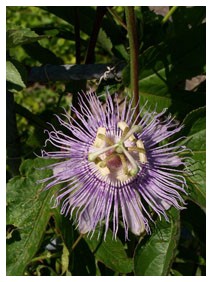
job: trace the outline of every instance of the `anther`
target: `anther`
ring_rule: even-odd
[[[128,123],[121,121],[123,122],[118,122],[118,127],[123,131],[122,136],[123,139],[129,131],[130,130],[128,125],[126,124]]]
[[[130,130],[129,127],[126,127],[123,132],[122,134],[122,138],[126,138],[125,137],[129,131]]]
[[[118,154],[119,157],[121,161],[123,169],[124,174],[128,175],[126,174],[128,174],[128,170],[126,158],[125,158],[124,154]]]
[[[107,144],[113,146],[111,145],[115,145],[114,144],[111,139],[106,136],[107,135],[101,134],[96,135],[99,137],[97,138],[99,138],[107,143]]]
[[[146,153],[143,142],[141,140],[137,140],[136,144],[139,149],[140,150],[144,150],[140,152],[139,153],[139,158],[141,162],[142,163],[146,163],[147,161]]]
[[[105,136],[106,134],[106,128],[102,127],[99,127],[97,131],[97,134],[93,145],[95,145],[93,146],[98,148],[102,147],[104,144],[104,140],[100,139],[98,136],[99,134],[100,136],[100,134]]]
[[[131,151],[135,152],[133,151],[141,153],[145,153],[145,149],[136,147],[127,147],[127,149],[129,152],[133,152]]]
[[[137,174],[139,170],[137,163],[127,150],[123,147],[123,151],[125,155],[131,164],[132,165],[132,169],[130,170],[130,174],[133,176]]]
[[[121,140],[122,142],[126,141],[129,137],[135,133],[136,133],[142,130],[142,127],[138,125],[136,125],[132,127],[123,139],[122,137]]]
[[[112,150],[110,149],[115,149],[113,148],[117,147],[117,144],[113,144],[115,145],[111,146],[97,150],[96,152],[90,153],[88,155],[88,160],[92,162],[95,161],[96,158],[100,155],[106,152]]]
[[[103,160],[99,163],[99,166],[102,168],[107,166],[107,162],[114,158],[116,155],[117,154],[112,154],[108,156]]]

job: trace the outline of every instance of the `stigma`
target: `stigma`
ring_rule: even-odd
[[[117,134],[115,135],[108,131],[103,127],[99,127],[96,134],[96,137],[89,151],[88,156],[88,161],[93,163],[96,168],[102,177],[106,177],[106,180],[111,181],[109,182],[122,181],[120,182],[126,181],[137,175],[142,168],[142,165],[147,162],[147,158],[145,149],[144,144],[142,140],[136,138],[135,133],[140,133],[142,130],[141,126],[135,125],[130,128],[126,122],[120,121],[117,125]]]

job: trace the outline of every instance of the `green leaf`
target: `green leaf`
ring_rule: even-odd
[[[175,65],[176,62],[181,61],[181,54],[179,54],[179,59],[175,58],[175,62],[172,61],[169,49],[164,43],[159,46],[152,46],[145,50],[139,57],[139,80],[140,102],[141,107],[147,101],[149,102],[147,106],[151,105],[154,108],[157,104],[157,111],[161,111],[165,108],[168,108],[171,113],[175,114],[178,118],[182,120],[188,113],[194,109],[205,105],[205,98],[204,93],[189,91],[184,90],[184,86],[179,89],[178,84],[179,77],[175,77],[182,73],[182,69],[175,73],[173,70],[173,62]],[[129,84],[130,70],[128,64],[123,71],[123,80],[125,85],[128,86]],[[180,78],[180,82],[186,79],[187,75],[184,72],[184,76]],[[199,74],[201,70],[201,67],[199,67]]]
[[[125,44],[120,44],[116,46],[113,46],[113,50],[112,48],[114,54],[116,57],[126,61],[126,62],[129,61],[129,55],[124,45]]]
[[[12,62],[11,60],[6,62],[6,79],[8,83],[9,81],[9,88],[8,90],[12,92],[16,91],[20,91],[22,89],[26,87],[24,80],[26,80],[26,71],[22,65],[16,61],[13,60]]]
[[[63,248],[63,250],[61,259],[62,269],[62,275],[68,271],[69,263],[69,255],[70,253],[68,249],[64,243]]]
[[[171,269],[171,274],[174,276],[183,276],[180,272],[174,269]]]
[[[53,194],[53,189],[42,193],[43,184],[37,185],[35,181],[48,177],[50,173],[45,170],[36,169],[47,165],[51,162],[41,159],[30,160],[30,159],[23,162],[20,168],[21,175],[10,180],[7,187],[7,224],[12,231],[9,237],[12,237],[7,240],[7,275],[18,276],[23,275],[26,267],[36,253],[39,247],[48,222],[51,214],[50,200]]]
[[[175,80],[175,83],[183,79],[187,79],[192,77],[203,73],[206,60],[206,27],[205,23],[202,24],[193,28],[189,29],[179,30],[176,36],[172,38],[171,36],[167,41],[168,47],[170,51],[172,64],[173,65],[169,75],[172,76],[172,80]]]
[[[147,100],[154,107],[157,103],[157,110],[159,111],[168,106],[170,112],[176,114],[181,120],[191,111],[197,108],[205,105],[205,94],[197,92],[189,91],[185,91],[185,81],[195,76],[204,74],[205,64],[205,24],[202,24],[191,29],[182,30],[180,34],[172,32],[162,41],[149,47],[140,54],[139,59],[139,79],[140,101],[141,105]],[[123,82],[127,87],[129,84],[130,71],[128,65],[123,72]]]
[[[107,51],[111,56],[112,54],[112,50],[111,52],[113,45],[112,47],[112,43],[110,39],[107,35],[105,31],[101,28],[100,29],[98,34],[98,38],[97,40],[98,42],[105,51]]]
[[[72,25],[75,25],[76,17],[76,11],[78,15],[78,19],[80,23],[80,29],[85,33],[90,36],[92,31],[93,26],[95,17],[96,17],[96,11],[94,7],[85,6],[80,8],[76,7],[65,6],[61,7],[53,7],[47,6],[49,7],[39,7],[46,10],[50,12],[63,19]],[[112,17],[104,17],[102,23],[102,27],[106,34],[109,38],[113,44],[113,46],[117,44],[123,43],[123,39],[124,37],[122,31],[118,25],[117,25]]]
[[[70,269],[71,272],[73,276],[93,276],[97,273],[96,272],[95,258],[89,247],[86,243],[85,240],[82,240],[78,241],[77,245],[71,253],[70,264],[71,264]],[[75,243],[76,243],[80,236],[76,231],[75,235],[76,233]]]
[[[58,209],[54,209],[53,213],[53,217],[55,221],[56,233],[61,236],[63,243],[63,250],[61,258],[62,272],[62,274],[66,273],[67,276],[69,271],[70,255],[71,251],[73,243],[74,243],[74,232],[72,224],[72,222],[69,218],[64,216],[60,214],[59,207]]]
[[[197,104],[200,105],[204,104],[204,96],[200,95],[200,93],[191,92],[183,90],[176,91],[170,88],[166,81],[166,71],[165,67],[160,66],[162,67],[156,70],[152,70],[152,72],[146,72],[142,79],[139,81],[140,99],[140,105],[142,106],[148,100],[148,104],[147,106],[151,105],[153,109],[157,104],[157,111],[161,111],[165,108],[168,108],[171,113],[176,115],[181,121],[189,112],[197,107]],[[198,102],[201,97],[201,103]]]
[[[189,113],[184,120],[183,123],[185,127],[182,133],[188,137],[184,142],[188,148],[192,150],[193,154],[192,158],[193,158],[194,162],[192,164],[189,168],[194,175],[188,176],[188,183],[191,189],[189,189],[189,198],[199,205],[201,208],[205,209],[206,201],[206,111],[205,107],[202,107]]]
[[[106,239],[105,241],[98,240],[98,232],[95,232],[93,237],[91,239],[87,238],[85,238],[85,240],[98,261],[102,262],[104,264],[109,268],[110,268],[116,272],[122,273],[124,274],[129,273],[132,271],[133,267],[132,259],[127,257],[127,255],[124,249],[124,247],[122,243],[119,239],[116,240],[112,239],[113,234],[111,230],[108,230],[107,234]]]
[[[44,38],[49,38],[49,36],[45,35],[38,35],[33,31],[28,28],[24,28],[26,29],[13,29],[7,30],[6,37],[7,45],[6,49],[12,48],[20,45],[32,43]]]
[[[151,235],[147,238],[146,242],[142,241],[137,247],[135,252],[134,263],[134,267],[135,275],[148,276],[157,276],[168,275],[170,270],[171,265],[175,254],[179,237],[180,227],[179,221],[180,219],[179,215],[179,211],[173,208],[169,213],[170,222],[166,222],[165,219],[157,220],[155,229]]]
[[[38,42],[34,42],[23,46],[23,48],[29,56],[43,64],[54,64],[56,65],[63,64],[63,60],[58,57],[52,52],[48,49],[41,46]]]
[[[200,25],[204,22],[204,20],[206,17],[206,7],[204,6],[198,6],[188,7],[178,6],[178,8],[172,16],[173,21],[176,32],[177,31],[182,33],[183,30],[190,29],[193,27]]]

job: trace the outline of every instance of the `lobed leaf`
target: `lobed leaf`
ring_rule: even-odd
[[[7,275],[17,276],[24,275],[24,272],[27,265],[36,253],[39,247],[48,222],[51,215],[50,199],[52,198],[53,189],[45,192],[41,192],[43,185],[36,185],[36,180],[45,178],[49,176],[49,172],[35,169],[48,165],[51,162],[41,159],[36,159],[32,160],[30,159],[23,162],[20,168],[20,176],[15,177],[9,181],[7,188],[7,225],[11,231],[8,235],[7,246]]]

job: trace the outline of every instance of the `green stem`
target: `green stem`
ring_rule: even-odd
[[[73,244],[71,248],[70,253],[73,251],[83,237],[84,235],[85,234],[80,234],[76,240]]]
[[[109,12],[120,25],[126,30],[127,30],[127,27],[119,16],[116,12],[116,11],[109,7],[107,7],[107,9]]]
[[[31,262],[35,262],[43,260],[52,258],[59,257],[59,255],[58,254],[54,254],[48,253],[43,255],[42,255],[38,257],[33,258],[31,261]]]
[[[134,7],[125,7],[126,20],[128,33],[129,38],[130,56],[130,79],[131,89],[133,96],[133,106],[135,106],[138,104],[139,98],[138,76],[138,42],[137,35],[136,22],[134,10]],[[138,106],[135,114],[137,117],[139,110]]]
[[[162,22],[161,20],[162,25],[166,23],[175,11],[176,10],[178,6],[173,6],[168,12],[162,20]]]

